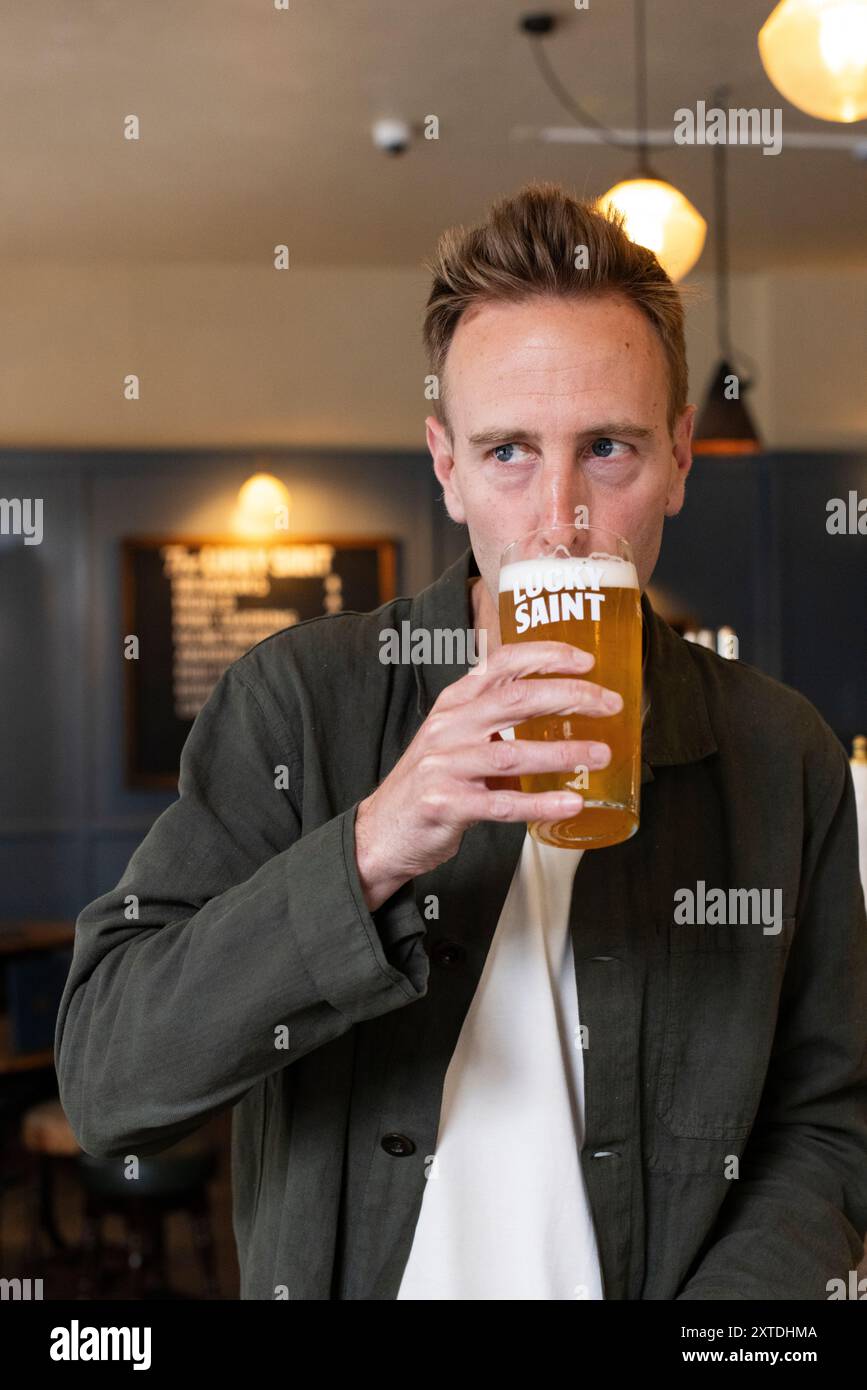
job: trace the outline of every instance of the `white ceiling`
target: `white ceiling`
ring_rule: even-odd
[[[544,86],[516,21],[530,6],[510,0],[288,0],[288,12],[276,11],[269,0],[3,0],[0,52],[0,165],[3,183],[0,257],[61,260],[264,260],[276,242],[287,242],[295,265],[418,266],[444,224],[477,220],[490,200],[540,177],[595,195],[631,171],[629,155],[613,148],[526,143],[512,137],[517,126],[567,125],[570,120]],[[846,153],[785,150],[773,158],[750,146],[730,151],[732,262],[737,269],[863,261],[867,220],[867,166]],[[761,68],[755,38],[772,0],[648,0],[650,126],[671,128],[675,108],[710,100],[718,82],[731,82],[730,105],[783,107],[784,130],[839,131],[854,129],[815,121],[792,108],[772,89]],[[613,127],[634,125],[632,0],[591,0],[587,12],[559,0],[562,29],[545,43],[553,66],[580,102]],[[711,217],[711,150],[697,146],[653,152],[653,163]],[[369,131],[376,117],[398,115],[418,124],[431,112],[440,118],[440,140],[419,140],[405,156],[392,160],[373,149]],[[142,120],[140,143],[122,139],[122,119],[133,112]]]

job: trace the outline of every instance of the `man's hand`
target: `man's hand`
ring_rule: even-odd
[[[577,676],[594,665],[593,655],[559,641],[537,641],[500,646],[482,671],[475,669],[442,691],[408,749],[378,788],[358,806],[355,828],[356,861],[368,910],[374,911],[406,881],[438,866],[457,853],[464,831],[479,821],[552,821],[581,811],[584,798],[573,792],[526,793],[496,788],[498,779],[532,773],[573,771],[578,764],[600,769],[610,761],[610,746],[585,740],[501,740],[499,731],[537,716],[574,713],[604,717],[622,709],[622,696]]]

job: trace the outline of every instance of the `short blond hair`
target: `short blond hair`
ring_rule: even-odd
[[[449,347],[460,316],[472,306],[486,302],[517,301],[548,295],[575,297],[615,292],[627,297],[651,322],[662,344],[668,364],[669,386],[667,415],[669,432],[687,403],[688,380],[682,296],[652,252],[629,239],[617,212],[603,212],[592,203],[571,196],[558,184],[539,182],[526,185],[513,196],[495,201],[484,222],[470,228],[452,227],[440,236],[434,255],[424,263],[433,277],[422,329],[430,371],[439,380],[434,412],[452,438],[444,395],[444,370]],[[587,247],[587,269],[576,268],[576,249]]]

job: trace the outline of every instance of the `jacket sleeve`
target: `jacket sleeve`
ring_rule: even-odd
[[[363,898],[355,861],[354,826],[358,802],[302,836],[297,791],[301,768],[285,731],[235,665],[224,673],[195,721],[180,757],[179,799],[163,812],[137,849],[116,887],[84,908],[77,920],[73,958],[56,1019],[55,1056],[61,1101],[81,1148],[99,1157],[154,1153],[187,1135],[216,1111],[236,1102],[256,1081],[345,1033],[352,1025],[408,1004],[427,993],[428,960],[421,941],[425,931],[410,881],[371,915]]]
[[[867,1218],[867,923],[858,866],[855,796],[848,762],[841,744],[831,734],[832,785],[807,823],[796,926],[786,970],[773,1049],[758,1116],[735,1179],[704,1250],[677,1297],[686,1300],[736,1299],[824,1300],[830,1297],[832,1279],[847,1280],[861,1262]]]

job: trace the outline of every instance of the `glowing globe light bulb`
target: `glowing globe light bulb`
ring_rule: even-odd
[[[758,45],[762,62],[769,79],[788,101],[811,116],[832,121],[851,123],[867,116],[867,0],[781,0],[758,33]]]
[[[665,271],[674,282],[680,279],[696,264],[704,245],[707,227],[705,219],[680,191],[666,182],[655,178],[642,177],[619,182],[598,200],[603,212],[611,207],[624,215],[624,227],[631,240],[653,251]]]

